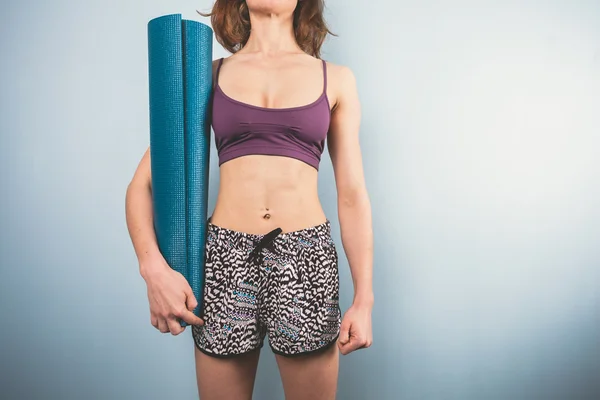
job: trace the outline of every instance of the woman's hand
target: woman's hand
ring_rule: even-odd
[[[147,289],[150,308],[151,320],[151,324],[161,332],[166,333],[170,332],[173,335],[178,335],[186,329],[180,325],[179,319],[183,320],[191,325],[200,325],[205,324],[203,320],[195,315],[193,311],[198,304],[191,288],[184,276],[170,267],[160,254],[147,261],[147,264],[140,268],[145,272],[143,276],[147,284]]]
[[[338,341],[338,348],[344,356],[355,350],[370,347],[372,343],[372,338],[371,315],[372,306],[369,304],[354,303],[346,312],[342,319],[340,331],[340,335]]]

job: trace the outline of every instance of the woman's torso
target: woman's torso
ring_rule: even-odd
[[[220,183],[216,206],[211,218],[212,223],[233,230],[261,234],[280,226],[285,233],[320,224],[327,219],[319,201],[317,186],[318,166],[329,123],[330,105],[327,87],[327,73],[326,64],[322,62],[322,68],[316,67],[315,59],[308,56],[287,56],[275,61],[266,62],[247,56],[237,55],[216,68],[212,122],[220,158]],[[251,126],[249,137],[244,143],[245,126]]]

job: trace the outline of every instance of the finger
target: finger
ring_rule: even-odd
[[[339,342],[339,347],[342,354],[344,354],[344,355],[349,353],[350,346],[352,345],[352,338],[349,338],[345,343]]]
[[[179,321],[175,318],[169,318],[167,322],[171,334],[175,336],[179,334],[185,330],[185,327],[182,327]]]
[[[191,287],[186,293],[186,305],[188,310],[193,311],[198,305],[198,303],[191,289]]]
[[[349,343],[348,344],[342,345],[341,344],[340,352],[343,354],[341,355],[346,355],[350,353],[351,351]]]
[[[345,345],[342,350],[342,354],[345,355],[349,354],[354,351],[358,349],[358,346],[354,345],[351,345],[350,343],[346,345]]]
[[[366,346],[366,340],[362,339],[364,340],[357,340],[354,347],[352,348],[352,352],[353,351],[367,347]]]
[[[193,313],[192,311],[188,310],[184,310],[177,314],[178,317],[190,325],[203,325],[204,321]]]
[[[344,355],[348,354],[353,350],[351,350],[353,343],[351,338],[347,343],[343,344],[341,344],[341,351]]]
[[[166,320],[163,318],[158,318],[158,328],[161,333],[168,333],[169,331],[169,329]]]
[[[344,354],[348,354],[358,349],[363,347],[366,342],[358,337],[354,336],[352,336],[349,341],[348,343],[343,346],[343,350],[347,353]]]
[[[345,344],[349,342],[350,336],[350,324],[346,324],[342,323],[340,330],[339,339],[338,339],[341,344]]]
[[[151,325],[155,327],[157,329],[159,329],[158,320],[158,318],[154,315],[152,313],[151,318]]]

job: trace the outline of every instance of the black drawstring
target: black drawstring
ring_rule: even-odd
[[[282,232],[282,228],[276,228],[263,236],[257,245],[251,252],[248,259],[250,260],[256,257],[260,254],[261,249],[265,248]]]

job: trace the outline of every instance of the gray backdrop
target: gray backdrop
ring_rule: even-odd
[[[350,66],[356,74],[363,107],[361,142],[373,210],[375,239],[374,347],[342,358],[338,399],[516,400],[600,399],[600,159],[600,4],[596,1],[377,1],[328,1],[327,19],[338,36],[325,42],[324,59]],[[2,197],[0,211],[1,399],[196,399],[191,331],[177,337],[161,334],[150,326],[146,292],[125,227],[124,191],[148,142],[147,20],[173,12],[205,22],[194,10],[208,10],[212,1],[23,1],[3,4],[0,31],[1,74],[0,157]],[[273,354],[264,349],[255,392],[257,399],[283,399]],[[320,195],[341,247],[331,164],[326,154],[321,166]],[[345,256],[341,254],[342,307],[350,305],[352,285]],[[213,152],[210,211],[214,205],[218,175]],[[215,43],[215,58],[228,54]]]

